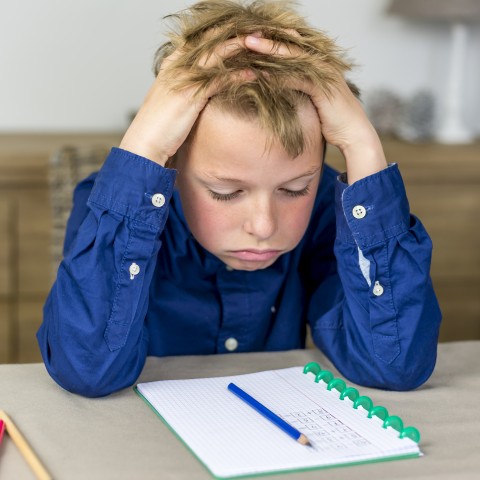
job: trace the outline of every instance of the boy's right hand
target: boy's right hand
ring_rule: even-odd
[[[200,113],[208,102],[209,98],[217,93],[218,84],[213,83],[206,91],[201,92],[195,87],[190,87],[179,90],[173,89],[169,77],[169,70],[173,62],[182,54],[181,50],[177,50],[164,59],[159,72],[142,105],[125,134],[119,146],[124,149],[147,158],[164,166],[167,160],[174,155],[187,138]],[[206,68],[214,67],[218,61],[233,55],[241,48],[245,48],[244,38],[234,38],[225,42],[217,48],[214,54],[202,59],[199,64]],[[252,72],[244,72],[245,81],[251,79]]]

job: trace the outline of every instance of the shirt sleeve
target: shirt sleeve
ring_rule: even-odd
[[[37,335],[42,355],[47,369],[52,377],[67,390],[87,396],[102,396],[130,385],[136,380],[145,362],[148,340],[144,320],[148,306],[148,292],[161,243],[159,237],[167,220],[169,204],[173,191],[176,172],[144,158],[114,147],[110,153],[93,184],[94,176],[79,184],[74,194],[74,206],[67,227],[64,254],[56,279],[44,307],[44,319]]]
[[[336,235],[333,252],[319,253],[321,262],[316,266],[326,273],[312,292],[308,314],[314,341],[328,356],[345,377],[358,384],[385,389],[404,390],[416,388],[428,379],[434,368],[441,315],[429,274],[432,250],[432,243],[419,219],[410,214],[405,188],[397,165],[392,165],[382,171],[358,181],[349,186],[339,178],[335,185]]]

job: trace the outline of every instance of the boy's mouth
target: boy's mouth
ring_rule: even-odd
[[[274,250],[270,249],[266,250],[252,249],[241,250],[233,251],[229,252],[230,255],[238,259],[246,261],[261,262],[270,260],[279,256],[283,252],[280,250]]]

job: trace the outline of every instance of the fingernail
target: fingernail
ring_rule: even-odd
[[[251,35],[248,35],[246,38],[250,44],[255,45],[259,44],[259,38]]]

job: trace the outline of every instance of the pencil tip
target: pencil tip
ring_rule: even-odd
[[[301,434],[297,441],[301,444],[305,446],[309,446],[311,447],[313,446],[307,437],[303,434]]]

